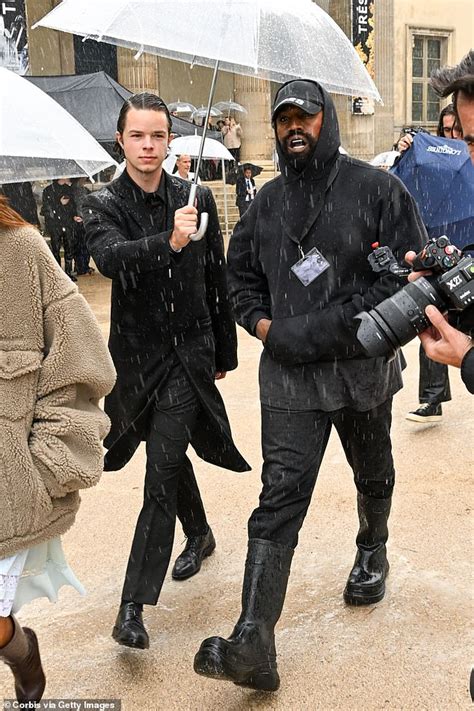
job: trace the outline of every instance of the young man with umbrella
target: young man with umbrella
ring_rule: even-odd
[[[112,280],[112,304],[109,346],[117,371],[117,384],[104,404],[113,424],[106,442],[105,470],[117,470],[125,466],[142,440],[146,441],[147,457],[143,506],[138,519],[113,637],[119,644],[144,649],[150,645],[142,617],[143,604],[156,605],[171,557],[176,515],[181,521],[188,543],[177,560],[172,575],[180,581],[197,573],[204,558],[216,548],[187,451],[189,443],[205,461],[236,471],[246,471],[248,466],[234,446],[224,405],[214,381],[237,367],[236,334],[227,292],[225,259],[215,203],[209,189],[198,188],[197,207],[187,205],[191,184],[175,176],[169,176],[162,168],[170,140],[171,119],[165,103],[152,93],[135,94],[126,101],[119,116],[116,137],[126,159],[126,169],[116,181],[84,202],[84,218],[89,249],[100,272]],[[192,242],[200,212],[209,213],[209,225],[204,239]]]
[[[356,482],[359,522],[356,559],[344,589],[344,601],[352,606],[379,602],[384,596],[389,566],[386,553],[389,514],[395,477],[390,438],[392,396],[402,387],[399,357],[388,363],[384,358],[366,358],[356,337],[357,323],[353,318],[362,310],[368,310],[403,286],[395,275],[381,276],[373,272],[367,259],[375,242],[389,246],[401,261],[409,246],[417,252],[427,239],[414,202],[401,183],[390,174],[339,153],[340,139],[335,107],[329,94],[315,81],[297,80],[283,85],[276,94],[272,115],[282,175],[264,185],[236,228],[229,245],[229,285],[237,322],[264,344],[260,366],[260,393],[262,413],[263,485],[259,503],[248,522],[249,541],[242,593],[242,613],[229,639],[214,636],[204,641],[195,658],[194,668],[200,674],[271,692],[279,688],[274,632],[284,604],[291,563],[332,427],[336,428]]]

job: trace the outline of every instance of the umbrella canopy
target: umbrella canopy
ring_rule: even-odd
[[[78,120],[97,141],[107,143],[114,143],[117,118],[124,101],[133,94],[104,72],[100,71],[92,74],[68,76],[42,76],[26,77],[30,82],[44,91]]]
[[[221,114],[230,114],[230,112],[239,112],[244,114],[248,113],[246,109],[241,105],[236,102],[232,101],[224,101],[215,103],[212,108],[219,110]]]
[[[188,102],[182,102],[178,100],[178,101],[168,103],[167,105],[170,113],[185,114],[191,114],[196,111],[196,107],[192,104]]]
[[[200,118],[205,118],[209,108],[205,106],[201,106],[194,111],[192,115],[193,120]],[[217,117],[222,115],[222,111],[212,106],[208,114],[212,117]]]
[[[399,177],[417,202],[423,221],[431,234],[445,232],[459,248],[472,241],[472,223],[474,216],[474,167],[470,159],[466,144],[462,141],[435,137],[425,133],[419,133],[414,136],[412,147],[404,153],[402,158],[392,171]]]
[[[294,0],[290,3],[285,0],[65,0],[35,25],[68,32],[194,64],[214,67],[217,60],[223,70],[280,82],[295,78],[316,79],[332,92],[380,99],[378,91],[349,39],[327,13],[310,0]]]
[[[238,177],[244,175],[244,170],[250,169],[251,171],[252,177],[256,177],[263,171],[263,167],[251,163],[245,162],[247,163],[240,164],[236,167],[231,169],[228,173],[226,179],[229,184],[236,184]]]
[[[201,136],[196,135],[194,136],[185,136],[177,138],[171,141],[169,145],[170,151],[176,155],[185,154],[194,157],[198,157],[201,141]],[[204,143],[204,147],[202,157],[207,159],[234,160],[232,155],[222,143],[212,139],[206,138]]]
[[[371,161],[370,159],[370,164],[377,167],[383,167],[385,168],[392,167],[396,159],[399,157],[400,153],[397,151],[386,151],[376,155]]]
[[[429,227],[445,223],[453,223],[474,216],[474,169],[466,146],[463,141],[441,138],[421,133],[415,135],[412,146],[404,155],[393,171],[404,183],[417,202],[425,225]]]
[[[104,169],[117,164],[75,118],[45,93],[24,78],[0,67],[0,183],[6,183],[58,178],[66,176],[70,177],[91,176]]]

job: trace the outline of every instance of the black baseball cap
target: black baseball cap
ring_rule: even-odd
[[[315,115],[322,111],[324,107],[324,97],[319,85],[314,82],[306,80],[292,80],[283,85],[278,91],[275,97],[272,112],[272,122],[275,118],[276,114],[282,106],[289,104],[297,106],[310,115]]]

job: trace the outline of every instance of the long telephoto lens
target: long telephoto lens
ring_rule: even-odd
[[[425,307],[431,304],[445,311],[446,303],[442,296],[436,289],[436,277],[421,277],[413,282],[408,284],[401,290],[379,304],[369,312],[362,312],[355,317],[361,321],[357,334],[357,338],[369,356],[374,357],[386,356],[393,357],[397,349],[406,344],[430,325],[425,313]]]

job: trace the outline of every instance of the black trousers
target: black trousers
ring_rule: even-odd
[[[357,490],[363,494],[378,498],[389,498],[392,493],[395,477],[390,439],[391,411],[392,400],[390,399],[377,407],[364,413],[345,408],[331,412],[278,410],[262,406],[262,446],[264,462],[262,473],[263,486],[258,507],[253,512],[248,523],[248,538],[261,538],[293,548],[297,545],[299,531],[306,515],[332,426],[336,428],[348,462],[352,469]]]
[[[448,366],[435,362],[428,358],[420,344],[419,355],[419,403],[433,403],[437,404],[451,400],[451,396],[448,370]]]
[[[74,227],[70,226],[62,228],[59,226],[55,226],[54,229],[50,229],[49,231],[51,242],[51,250],[57,262],[61,267],[61,256],[60,252],[62,246],[64,249],[64,259],[65,263],[64,270],[69,276],[72,272],[72,268],[74,256],[74,245],[75,241],[74,234]]]
[[[246,202],[240,203],[238,205],[239,212],[239,216],[242,217],[248,209],[250,205],[250,201]]]
[[[204,535],[209,527],[191,462],[185,454],[200,412],[201,406],[180,364],[176,364],[172,370],[168,381],[162,393],[156,401],[150,417],[150,425],[146,445],[147,456],[143,506],[139,515],[134,536],[123,589],[122,600],[151,605],[156,605],[170,561],[174,537],[176,514],[180,519],[186,536]]]
[[[83,223],[76,223],[74,231],[74,256],[77,275],[83,275],[88,273],[90,258],[90,254],[86,244],[86,235]]]

